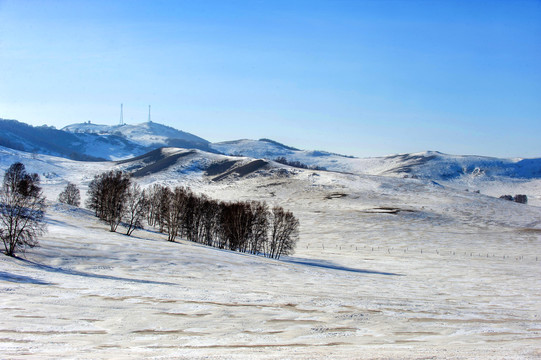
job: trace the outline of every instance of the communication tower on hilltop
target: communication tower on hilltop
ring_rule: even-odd
[[[120,124],[121,126],[124,125],[123,116],[123,105],[121,102],[120,117]]]
[[[151,121],[151,105],[149,105],[148,120],[149,124]]]

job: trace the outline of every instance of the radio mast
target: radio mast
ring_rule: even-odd
[[[123,116],[123,105],[121,102],[120,117],[120,124],[121,126],[124,125]]]
[[[148,120],[148,122],[151,122],[151,105],[149,105]]]

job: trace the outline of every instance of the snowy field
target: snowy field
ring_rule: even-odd
[[[110,232],[89,211],[52,203],[67,180],[78,183],[83,191],[93,175],[112,166],[106,163],[81,163],[31,155],[22,159],[30,171],[39,171],[50,206],[47,213],[48,233],[40,239],[40,247],[28,250],[24,257],[16,259],[0,256],[0,351],[2,358],[159,359],[326,359],[541,359],[541,209],[418,180],[295,170],[287,176],[254,176],[234,181],[212,182],[196,171],[190,174],[174,169],[140,179],[142,186],[157,182],[190,186],[196,191],[221,200],[259,199],[291,209],[301,222],[300,238],[295,254],[279,261],[200,246],[189,242],[168,243],[165,235],[150,230],[136,231],[132,237]],[[2,172],[24,154],[3,152],[0,163]]]

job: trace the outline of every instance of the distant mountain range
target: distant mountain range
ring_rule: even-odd
[[[199,156],[214,158],[217,154],[266,160],[259,166],[265,166],[280,157],[286,165],[302,165],[308,168],[317,168],[346,173],[429,179],[439,181],[490,179],[502,177],[517,179],[541,179],[541,159],[506,159],[478,156],[454,156],[432,151],[370,158],[359,158],[322,151],[313,151],[301,150],[269,139],[251,140],[245,139],[241,140],[213,143],[195,135],[153,122],[148,122],[136,125],[119,125],[113,126],[84,123],[69,125],[60,130],[47,126],[34,127],[17,121],[0,119],[0,146],[32,153],[50,155],[77,160],[89,161],[112,160],[125,160],[138,157],[160,148],[196,149],[203,152]],[[251,163],[247,159],[234,164],[228,159],[229,163],[220,165],[228,170]],[[137,171],[155,171],[155,167],[143,169],[151,164],[154,155],[145,157],[145,166],[138,167]],[[161,152],[159,157],[163,164],[170,164],[174,161]],[[178,156],[184,156],[185,152],[173,152]]]

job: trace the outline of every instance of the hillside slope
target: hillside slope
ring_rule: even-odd
[[[0,256],[1,330],[0,350],[6,358],[102,358],[323,359],[382,358],[405,359],[538,359],[541,322],[538,288],[541,271],[541,209],[437,185],[429,180],[296,169],[269,162],[267,167],[214,180],[220,175],[258,161],[252,158],[229,157],[195,150],[164,148],[125,162],[80,162],[0,148],[0,171],[16,160],[24,162],[29,171],[39,172],[49,203],[47,213],[48,233],[40,238],[40,248],[29,249],[23,259]],[[300,239],[294,255],[278,261],[206,247],[181,240],[173,244],[154,228],[136,231],[133,237],[111,232],[87,210],[57,204],[53,201],[67,181],[75,182],[86,196],[86,188],[93,175],[112,168],[136,172],[147,169],[134,179],[144,186],[160,183],[172,186],[189,186],[195,191],[220,200],[261,200],[290,209],[300,221]]]

